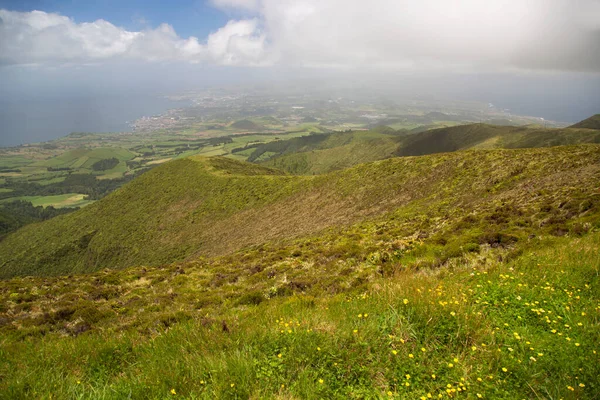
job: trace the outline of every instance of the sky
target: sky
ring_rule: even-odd
[[[340,0],[96,0],[0,0],[0,83],[4,97],[70,95],[74,93],[124,90],[133,91],[151,87],[157,90],[181,89],[190,86],[266,80],[273,76],[335,76],[375,83],[382,75],[398,82],[435,82],[447,96],[474,95],[505,98],[518,103],[535,103],[537,112],[542,116],[572,120],[593,111],[600,112],[600,69],[600,0]]]

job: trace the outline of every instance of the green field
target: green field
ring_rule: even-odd
[[[9,201],[20,200],[31,202],[33,206],[44,206],[42,207],[52,206],[56,208],[71,207],[81,207],[93,203],[93,201],[87,200],[84,199],[85,195],[74,193],[52,196],[26,196],[18,198],[10,198]]]

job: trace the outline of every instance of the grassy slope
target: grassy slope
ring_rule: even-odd
[[[335,133],[323,136],[325,140],[310,142],[310,138],[298,139],[265,145],[264,149],[277,149],[276,154],[262,164],[280,169],[293,174],[316,174],[329,172],[361,163],[384,159],[394,156],[412,156],[471,149],[516,148],[533,148],[585,143],[600,143],[600,132],[586,129],[553,129],[475,124],[429,130],[411,135],[401,134],[381,128],[368,132]]]
[[[580,122],[571,126],[571,128],[580,128],[591,129],[600,130],[600,114],[597,114]]]
[[[211,284],[204,265],[163,268],[136,268],[63,278],[19,278],[0,282],[2,340],[0,344],[0,398],[21,399],[42,397],[95,399],[144,398],[402,398],[480,398],[497,399],[538,398],[595,399],[600,391],[600,327],[599,232],[580,237],[543,238],[521,255],[506,262],[507,249],[489,248],[450,261],[440,268],[400,269],[383,279],[376,271],[382,260],[360,262],[337,279],[362,278],[361,286],[345,288],[340,294],[328,295],[326,290],[305,289],[303,293],[240,298],[218,308],[196,301],[199,293],[246,282],[251,271],[239,273],[237,279]],[[319,264],[294,263],[291,257],[286,271],[319,269]],[[287,280],[285,271],[279,271],[267,279],[274,283]]]
[[[553,129],[499,126],[480,124],[473,124],[454,127],[437,129],[424,132],[405,138],[396,155],[405,156],[411,156],[478,148],[532,148],[584,143],[600,143],[600,132],[586,129],[575,129],[571,128]]]
[[[273,167],[294,174],[318,174],[346,168],[357,164],[384,159],[391,157],[398,146],[398,137],[385,132],[373,131],[359,131],[346,133],[335,133],[328,135],[327,139],[314,145],[307,145],[303,147],[287,149],[283,152],[276,155],[262,164],[266,166]]]
[[[541,149],[461,152],[413,158],[398,158],[357,166],[349,169],[315,177],[281,176],[275,170],[222,158],[207,159],[197,158],[174,161],[152,170],[109,196],[75,213],[21,229],[0,243],[1,277],[24,274],[51,275],[139,265],[158,265],[201,255],[210,256],[229,254],[244,247],[271,242],[274,249],[286,245],[284,252],[303,251],[291,239],[313,235],[329,228],[331,234],[318,236],[313,254],[330,254],[323,262],[330,265],[341,254],[365,258],[364,249],[373,249],[374,257],[386,257],[395,252],[394,240],[421,232],[430,244],[421,258],[432,263],[475,248],[483,243],[502,245],[515,242],[525,243],[531,234],[564,234],[572,230],[587,230],[582,223],[597,223],[600,147],[593,145]],[[455,232],[463,230],[460,239],[444,240],[444,233],[458,238]],[[356,250],[355,241],[362,237],[361,251]],[[365,229],[371,233],[367,240],[361,232]],[[257,249],[252,257],[263,257]],[[387,253],[376,254],[384,246]],[[374,232],[388,232],[380,236]]]

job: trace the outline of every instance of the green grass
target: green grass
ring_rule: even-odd
[[[293,174],[301,174],[308,175],[325,173],[350,167],[357,164],[384,159],[392,157],[394,152],[398,148],[399,138],[388,133],[373,131],[359,131],[346,133],[334,133],[327,136],[325,140],[314,143],[310,143],[302,147],[298,148],[292,144],[290,148],[278,153],[271,153],[264,165],[280,169]],[[274,144],[267,144],[266,148]]]
[[[516,243],[519,248],[526,248],[530,235],[563,235],[570,232],[583,232],[596,225],[600,199],[596,192],[600,155],[600,147],[592,145],[540,149],[477,151],[451,153],[422,157],[394,158],[317,176],[286,176],[276,170],[223,158],[195,158],[172,161],[150,171],[109,196],[75,213],[22,229],[0,241],[1,277],[27,274],[52,275],[140,265],[158,265],[205,256],[231,255],[250,246],[262,245],[275,251],[294,252],[304,243],[294,241],[318,239],[309,246],[311,254],[331,254],[322,261],[329,266],[341,254],[353,254],[358,258],[388,258],[396,252],[395,240],[421,232],[428,245],[405,256],[419,257],[420,262],[434,264],[479,248],[482,243],[503,246]],[[362,241],[361,252],[352,243]],[[452,240],[444,238],[452,232]]]
[[[72,207],[81,207],[93,203],[93,201],[83,199],[84,195],[75,193],[67,193],[67,194],[48,196],[24,196],[16,198],[9,198],[1,201],[3,202],[7,202],[19,200],[31,202],[34,207],[41,206],[45,207],[52,206],[55,208]]]
[[[571,128],[576,128],[593,129],[597,130],[600,129],[600,114],[597,114],[580,122],[571,126]]]
[[[517,148],[532,148],[587,143],[600,143],[600,132],[591,130],[567,128],[561,129],[551,129],[477,124],[454,126],[455,123],[446,128],[433,129],[418,133],[410,134],[387,127],[368,131],[343,132],[289,139],[284,141],[267,143],[257,147],[247,158],[248,161],[261,162],[268,166],[278,168],[292,174],[320,174],[349,167],[361,163],[384,159],[395,156],[413,156],[472,149]]]
[[[395,154],[402,156],[412,156],[479,148],[532,148],[587,143],[600,143],[600,132],[586,129],[562,128],[540,128],[501,126],[481,124],[472,124],[431,130],[406,137]]]
[[[509,261],[498,261],[505,251],[490,248],[434,269],[400,270],[388,277],[354,271],[336,278],[342,281],[350,275],[366,278],[364,285],[329,295],[326,288],[286,294],[253,293],[247,284],[248,295],[233,297],[219,306],[194,302],[190,287],[211,292],[214,287],[203,287],[204,266],[192,264],[168,268],[137,268],[64,278],[23,278],[0,282],[4,317],[0,347],[0,398],[14,399],[38,397],[116,399],[125,397],[154,399],[171,398],[430,398],[482,398],[495,399],[540,398],[595,399],[600,389],[600,329],[599,232],[580,237],[549,238],[538,241],[534,248]],[[249,271],[241,270],[236,279],[244,281]],[[278,281],[286,277],[282,272],[269,279]],[[56,324],[54,329],[44,328],[44,323]],[[315,264],[304,271],[320,268]]]

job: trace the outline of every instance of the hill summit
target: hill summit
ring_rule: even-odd
[[[595,115],[577,123],[571,126],[571,128],[580,128],[591,129],[600,130],[600,114],[595,114]]]

